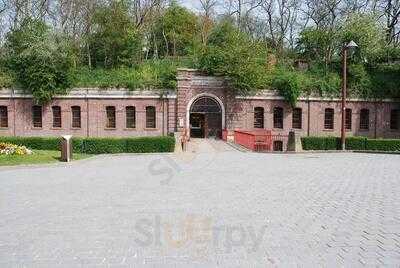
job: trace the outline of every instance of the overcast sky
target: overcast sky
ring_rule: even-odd
[[[179,0],[179,3],[182,5],[195,11],[199,11],[199,0]]]

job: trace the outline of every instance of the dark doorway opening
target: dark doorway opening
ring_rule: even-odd
[[[204,127],[205,121],[205,116],[204,114],[196,113],[192,113],[190,114],[191,130],[191,137],[198,138],[204,138],[205,131]]]
[[[210,97],[201,97],[192,104],[190,111],[190,136],[197,138],[221,138],[222,134],[222,113],[221,108],[218,102],[214,99]]]

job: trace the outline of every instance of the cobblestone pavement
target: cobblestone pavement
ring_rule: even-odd
[[[235,267],[354,267],[371,266],[400,267],[400,155],[335,153],[331,154],[262,154],[238,152],[227,145],[214,141],[195,141],[191,143],[189,152],[180,154],[102,156],[69,164],[36,167],[0,168],[0,267]]]

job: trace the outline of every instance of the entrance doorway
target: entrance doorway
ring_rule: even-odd
[[[217,138],[221,138],[222,134],[222,113],[221,108],[218,102],[211,97],[205,96],[197,99],[192,105],[190,109],[190,121],[189,119],[190,127],[190,136],[196,138],[210,138],[212,137]]]

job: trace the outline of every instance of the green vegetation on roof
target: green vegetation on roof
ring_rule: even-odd
[[[297,30],[293,37],[287,32],[280,33],[280,28],[271,21],[267,28],[254,13],[248,18],[239,18],[231,14],[219,18],[204,14],[199,15],[179,5],[174,1],[167,5],[159,5],[145,18],[131,15],[137,12],[130,1],[98,1],[88,15],[91,22],[87,25],[86,17],[75,23],[84,30],[72,34],[55,27],[45,19],[37,19],[26,16],[9,29],[4,42],[0,48],[0,87],[17,87],[30,91],[38,102],[48,102],[56,94],[63,94],[73,87],[127,88],[132,89],[168,90],[176,88],[176,70],[180,67],[197,68],[211,75],[222,75],[228,78],[232,90],[237,94],[253,94],[262,89],[277,89],[291,105],[295,105],[299,95],[316,94],[324,96],[339,96],[341,86],[341,52],[343,45],[354,39],[360,48],[348,54],[348,83],[349,95],[369,98],[400,97],[400,64],[392,63],[400,60],[400,45],[398,40],[389,35],[380,17],[369,9],[349,12],[334,21],[328,16],[321,19],[321,23],[305,25]],[[301,70],[294,68],[294,62],[299,59],[307,63],[308,68]]]

